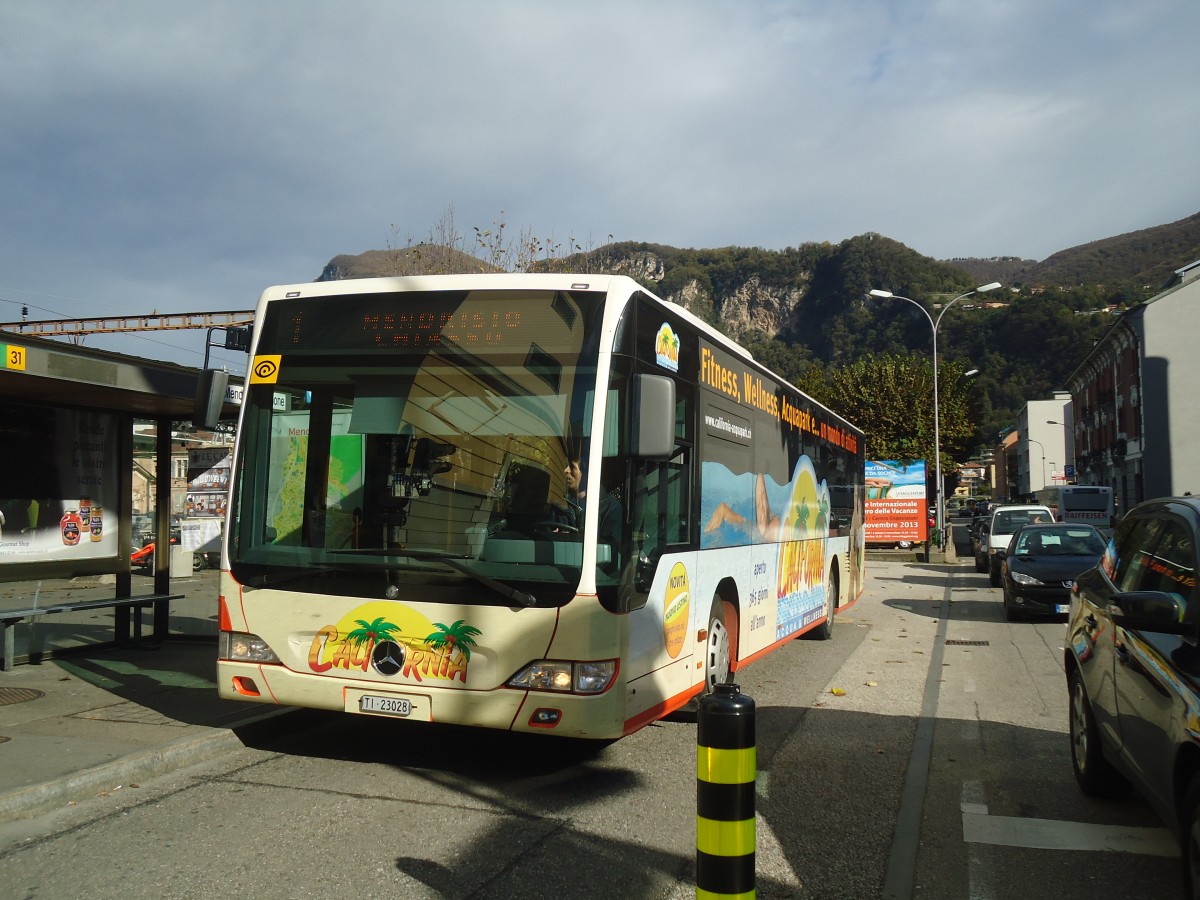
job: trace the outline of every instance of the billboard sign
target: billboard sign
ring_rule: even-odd
[[[866,487],[865,517],[866,539],[868,543],[893,543],[902,541],[923,542],[928,538],[927,518],[926,465],[925,460],[905,461],[886,460],[870,461],[865,463]]]

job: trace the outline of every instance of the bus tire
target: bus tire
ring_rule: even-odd
[[[729,630],[726,626],[724,605],[719,595],[713,601],[708,618],[708,634],[705,653],[705,679],[704,694],[712,693],[718,683],[729,683],[733,682],[732,663],[732,648]]]
[[[825,612],[825,620],[819,625],[808,633],[812,639],[824,641],[832,638],[839,585],[837,571],[831,566],[826,589]]]

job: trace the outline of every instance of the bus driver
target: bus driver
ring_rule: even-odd
[[[587,491],[583,486],[585,480],[578,454],[573,454],[564,469],[566,485],[565,506],[553,508],[556,520],[577,529],[581,534],[584,524],[584,499]],[[610,493],[606,491],[599,504],[598,539],[599,544],[608,544],[615,554],[620,543],[622,510],[619,501]]]

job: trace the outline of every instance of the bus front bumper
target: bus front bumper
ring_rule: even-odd
[[[590,739],[614,739],[623,736],[622,686],[614,683],[603,695],[587,696],[564,693],[519,690],[503,687],[482,691],[424,685],[398,685],[298,673],[281,666],[218,659],[217,668],[218,694],[225,699],[332,710],[432,723],[464,725]]]

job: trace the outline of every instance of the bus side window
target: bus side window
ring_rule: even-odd
[[[689,448],[677,448],[675,453],[668,461],[642,461],[636,474],[633,495],[634,552],[637,564],[635,579],[636,590],[643,594],[649,591],[658,562],[669,546],[689,543],[689,511],[691,494]]]
[[[688,448],[677,448],[675,455],[663,465],[663,473],[665,497],[665,518],[663,532],[664,544],[669,545],[685,544],[689,542],[690,475],[690,454]]]
[[[675,380],[674,385],[673,447],[667,458],[640,455],[631,452],[626,459],[629,477],[625,499],[628,528],[624,547],[630,552],[622,574],[618,595],[618,609],[624,612],[645,607],[662,555],[694,545],[693,472],[695,385],[683,380]],[[660,406],[655,414],[671,418],[670,409]],[[658,382],[663,380],[661,373],[655,373]]]

